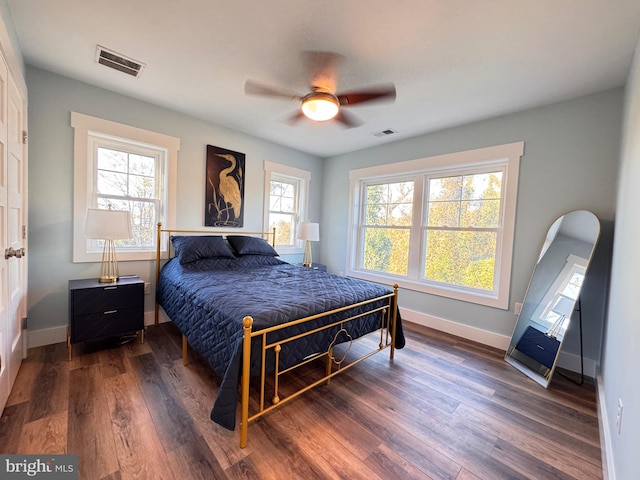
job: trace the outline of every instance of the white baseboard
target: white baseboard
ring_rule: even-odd
[[[506,351],[510,341],[510,336],[503,335],[462,324],[449,320],[419,312],[407,309],[401,307],[400,310],[402,319],[413,323],[431,328],[463,338]]]
[[[66,342],[67,336],[67,325],[44,329],[29,331],[27,331],[27,347],[30,348]]]
[[[599,372],[596,377],[597,399],[598,418],[600,435],[601,451],[604,480],[616,480],[613,460],[612,441],[610,436],[611,432],[608,422],[608,417],[605,408],[607,404],[606,401],[603,380]]]
[[[44,329],[29,331],[27,333],[27,348],[31,348],[65,342],[67,341],[67,325]],[[144,326],[154,325],[154,311],[144,313]],[[161,324],[169,319],[161,312],[159,320]]]
[[[431,328],[463,338],[506,351],[512,337],[499,334],[463,324],[458,323],[450,320],[403,308],[400,309],[403,320]],[[558,366],[576,373],[580,373],[580,359],[579,355],[567,353],[561,351],[558,360]],[[592,378],[596,378],[597,365],[595,361],[584,357],[584,375]]]

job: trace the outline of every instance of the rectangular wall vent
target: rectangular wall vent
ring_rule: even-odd
[[[98,45],[96,52],[96,61],[98,63],[135,77],[139,77],[145,66],[144,63],[132,59]]]

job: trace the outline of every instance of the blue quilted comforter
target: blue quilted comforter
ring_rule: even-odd
[[[243,318],[250,315],[254,320],[253,329],[257,330],[327,311],[390,293],[389,288],[380,285],[284,263],[277,258],[253,255],[231,259],[208,259],[182,265],[174,257],[162,268],[156,294],[157,301],[187,339],[192,348],[202,355],[222,379],[211,415],[212,420],[229,429],[235,429],[237,396],[242,357]],[[326,331],[294,342],[280,354],[280,367],[285,368],[316,352],[325,351],[335,332]],[[354,339],[379,327],[379,318],[368,315],[359,320],[350,332]],[[396,349],[405,346],[399,315],[395,342]],[[256,374],[260,359],[252,347],[252,375]],[[293,326],[277,334],[288,337],[295,331]]]

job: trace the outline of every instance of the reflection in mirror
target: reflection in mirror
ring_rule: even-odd
[[[557,219],[550,228],[546,236],[526,293],[524,301],[505,357],[506,361],[547,389],[556,366],[563,340],[580,294],[581,287],[600,232],[600,223],[593,213],[583,210],[568,213]]]

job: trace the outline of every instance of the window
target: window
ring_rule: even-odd
[[[352,220],[349,243],[350,249],[348,275],[375,281],[394,281],[407,288],[500,308],[508,308],[508,298],[518,169],[524,143],[511,144],[351,171]]]
[[[297,240],[296,235],[299,223],[306,219],[306,208],[308,196],[308,187],[310,179],[310,172],[269,162],[265,162],[265,209],[266,229],[276,228],[276,247],[279,253],[283,254],[292,253],[301,253],[303,244]]]
[[[553,284],[540,302],[538,307],[531,318],[550,334],[554,337],[562,338],[568,326],[575,304],[578,299],[587,268],[588,260],[572,254],[567,257],[565,265]]]
[[[175,176],[179,139],[80,114],[73,112],[72,125],[75,131],[74,196],[74,261],[100,261],[102,249],[101,241],[84,238],[84,222],[87,208],[111,208],[131,211],[133,239],[116,241],[119,260],[139,260],[155,258],[156,225],[160,220],[166,225],[175,223]]]

